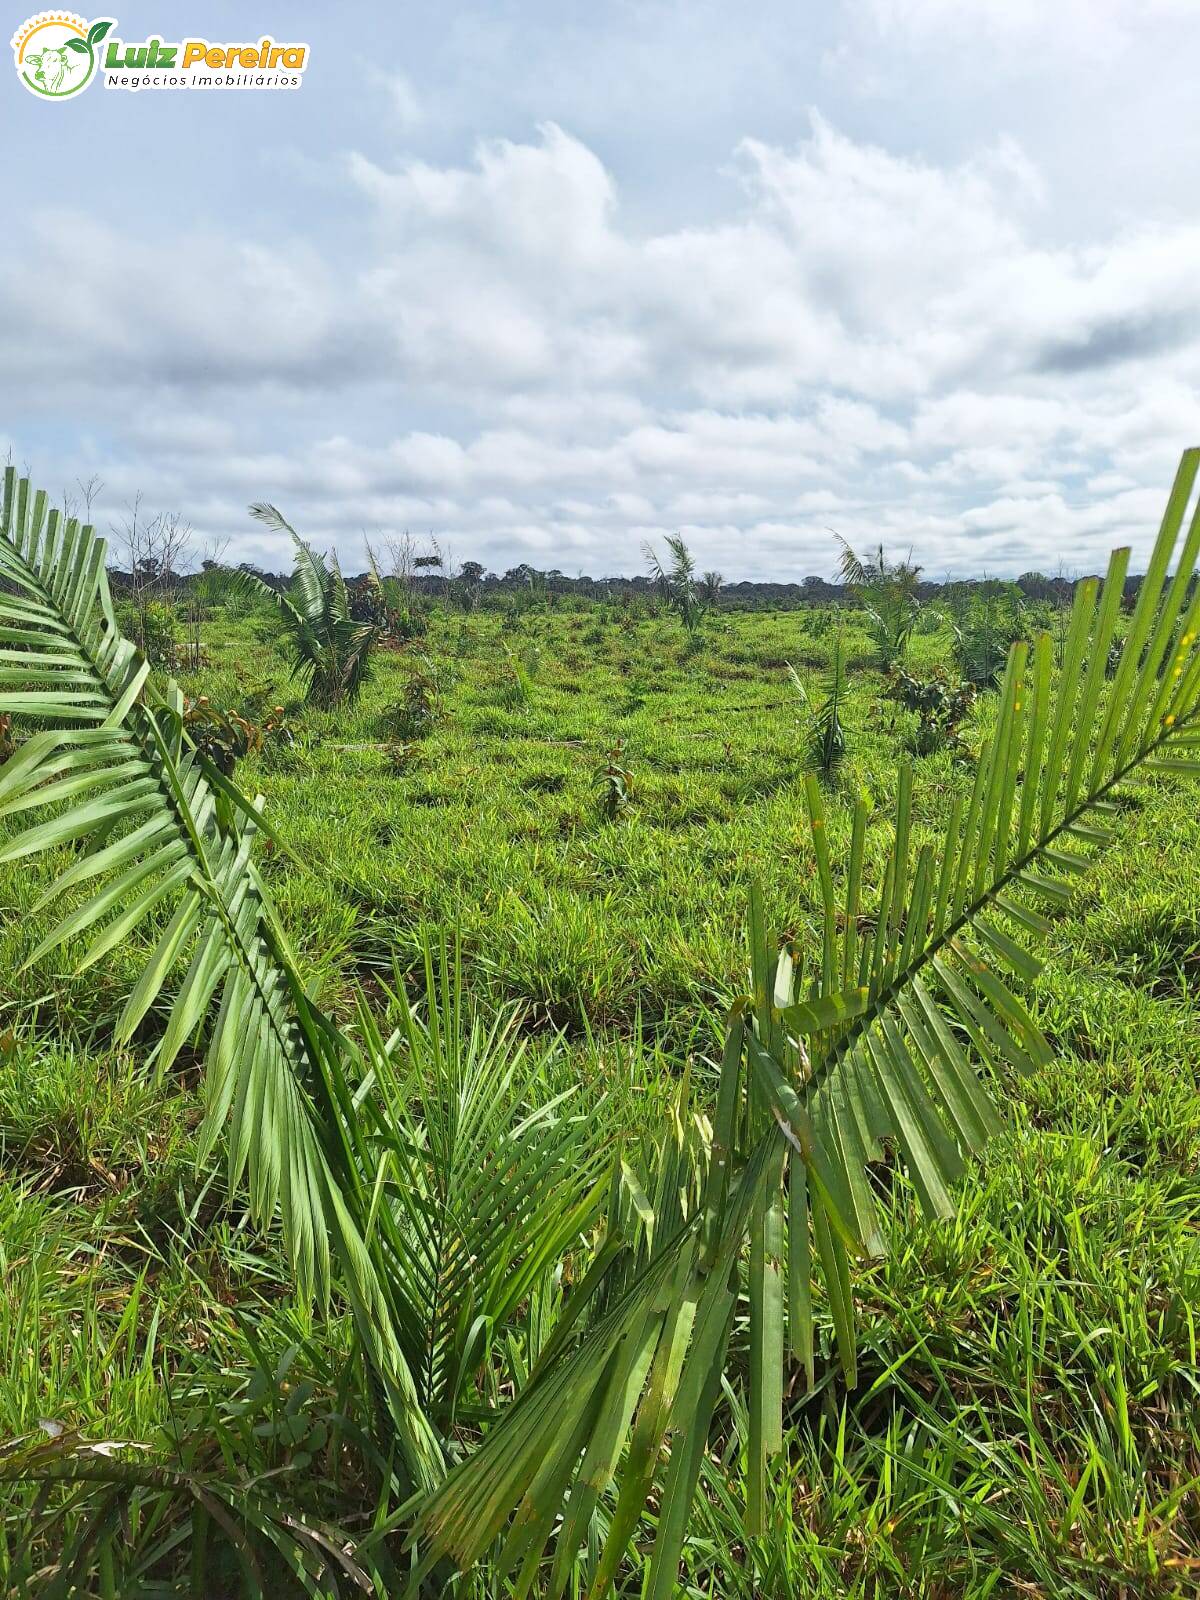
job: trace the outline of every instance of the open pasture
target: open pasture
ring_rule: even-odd
[[[861,801],[864,940],[895,837],[898,759],[912,760],[911,843],[938,851],[955,798],[965,806],[1002,697],[985,687],[950,738],[923,754],[918,715],[891,695],[859,613],[714,611],[692,632],[668,612],[599,604],[465,613],[435,604],[424,635],[379,653],[361,698],[329,711],[305,704],[272,612],[239,601],[204,618],[205,665],[177,674],[185,695],[285,729],[236,762],[237,785],[264,796],[273,831],[261,867],[311,999],[352,1038],[423,1013],[427,963],[450,938],[462,991],[439,997],[481,1059],[494,1025],[521,1054],[512,1106],[587,1127],[589,1176],[672,1118],[711,1127],[727,1006],[746,986],[745,902],[752,879],[805,973],[820,978],[823,894],[805,797],[813,714],[840,659],[844,753],[819,785],[833,860],[846,861]],[[1193,1594],[1200,1579],[1200,1406],[1196,1314],[1200,1301],[1200,821],[1193,790],[1152,772],[1120,793],[1120,837],[1049,919],[1042,975],[1024,991],[1052,1051],[1030,1074],[990,1074],[1006,1125],[947,1222],[924,1218],[905,1173],[882,1165],[874,1180],[888,1254],[855,1268],[858,1385],[850,1390],[832,1352],[835,1312],[816,1280],[814,1384],[785,1376],[782,1452],[763,1491],[761,1534],[746,1534],[745,1490],[755,1448],[745,1386],[755,1359],[744,1292],[734,1314],[721,1403],[703,1459],[674,1592],[699,1596],[1141,1596]],[[141,1505],[127,1540],[87,1501],[61,1525],[77,1530],[98,1516],[85,1594],[228,1593],[255,1579],[222,1540],[216,1484],[256,1480],[263,1504],[345,1530],[382,1593],[395,1592],[408,1518],[351,1318],[336,1290],[328,1312],[299,1292],[276,1230],[252,1223],[216,1152],[200,1151],[200,1052],[185,1047],[165,1074],[156,1068],[161,1005],[121,1044],[116,1022],[168,912],[79,972],[83,941],[35,954],[54,917],[88,896],[71,888],[52,913],[33,906],[74,857],[69,845],[0,865],[0,1256],[0,1436],[22,1439],[47,1419],[84,1439],[147,1442],[208,1489]],[[521,1386],[588,1257],[589,1216],[559,1257],[544,1260],[510,1308],[446,1430],[465,1445]],[[54,1557],[48,1502],[20,1481],[8,1489],[0,1562],[14,1594]],[[910,674],[955,673],[950,627],[924,612],[905,657]],[[438,1054],[425,1033],[411,1038],[396,1092],[419,1113]],[[660,1506],[656,1491],[616,1579],[620,1594],[641,1595]],[[604,1497],[566,1582],[585,1594],[615,1506]],[[517,1592],[487,1560],[456,1588],[482,1597]],[[334,1564],[314,1562],[309,1592],[334,1594]],[[30,819],[0,820],[10,840]]]

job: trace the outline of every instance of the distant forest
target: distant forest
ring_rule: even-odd
[[[465,561],[449,572],[429,569],[405,574],[402,579],[411,589],[426,596],[476,604],[510,595],[532,596],[552,604],[559,599],[618,601],[624,596],[653,600],[661,590],[658,580],[650,576],[571,577],[557,569],[541,570],[524,563],[499,574],[486,570],[479,562]],[[850,586],[813,575],[796,582],[742,580],[733,582],[718,581],[708,602],[716,608],[736,610],[775,610],[817,606],[854,606],[862,602]],[[961,595],[1020,591],[1026,600],[1062,605],[1069,603],[1079,579],[1028,572],[1013,580],[983,578],[917,582],[916,594],[922,601]],[[241,569],[253,572],[276,589],[285,590],[291,582],[291,573],[272,573],[245,562]],[[367,579],[366,572],[346,579],[354,588]],[[1126,583],[1127,592],[1134,593],[1141,579],[1131,576]],[[118,585],[128,575],[113,573]]]

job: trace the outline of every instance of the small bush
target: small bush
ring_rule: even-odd
[[[944,747],[961,745],[959,725],[975,703],[978,691],[975,685],[969,682],[954,683],[942,668],[937,668],[929,678],[921,679],[898,667],[889,675],[887,692],[907,708],[918,713],[918,725],[908,745],[913,754],[924,756]]]
[[[136,645],[151,665],[170,669],[176,666],[179,657],[178,620],[173,606],[163,601],[150,600],[143,603],[125,602],[117,607],[118,623],[122,630]]]
[[[227,776],[231,776],[238,759],[253,751],[261,750],[269,743],[280,748],[290,747],[295,742],[293,733],[286,724],[283,706],[275,706],[260,726],[234,711],[214,705],[206,695],[185,703],[184,723],[193,745]]]
[[[402,743],[425,737],[445,716],[442,684],[438,670],[430,657],[421,656],[406,683],[403,699],[386,707],[381,717],[384,734],[390,741]]]

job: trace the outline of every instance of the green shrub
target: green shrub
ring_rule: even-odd
[[[380,719],[383,732],[390,741],[404,743],[427,736],[444,717],[445,713],[441,675],[430,657],[420,656],[406,683],[403,699],[384,708]]]
[[[936,668],[929,678],[921,679],[897,666],[888,677],[888,693],[907,708],[918,713],[919,722],[908,746],[915,755],[924,756],[944,747],[960,745],[959,725],[974,705],[978,690],[971,682],[953,683],[943,668]]]
[[[124,601],[117,608],[118,624],[152,665],[173,670],[179,660],[179,626],[176,611],[170,603],[162,600]]]

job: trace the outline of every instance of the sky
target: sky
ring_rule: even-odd
[[[291,564],[287,539],[248,518],[247,503],[270,499],[315,544],[360,570],[365,546],[405,532],[498,571],[519,563],[596,576],[644,571],[643,543],[680,531],[703,569],[784,582],[836,569],[835,530],[857,546],[910,552],[930,577],[1100,571],[1110,546],[1130,542],[1143,566],[1180,450],[1200,441],[1199,0],[759,0],[756,5],[558,0],[380,7],[181,2],[114,6],[120,38],[305,41],[311,60],[298,91],[120,93],[97,84],[62,104],[37,100],[0,68],[0,137],[7,201],[0,257],[0,446],[54,494],[97,475],[96,525],[119,525],[137,494],[145,511],[179,512],[205,548],[281,570]]]

